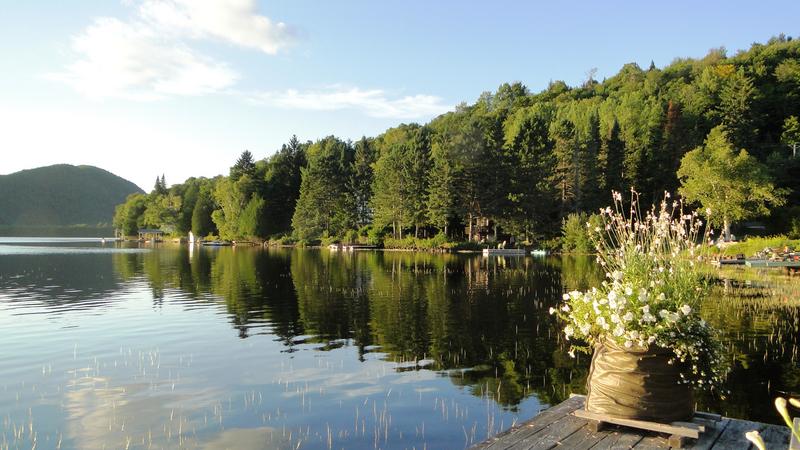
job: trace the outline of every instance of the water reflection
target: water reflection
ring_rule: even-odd
[[[565,284],[571,288],[584,287],[596,281],[599,274],[587,260],[535,260],[528,258],[486,258],[458,255],[437,255],[401,252],[332,253],[327,251],[240,249],[195,249],[190,257],[187,251],[165,250],[143,254],[114,254],[114,267],[124,280],[145,276],[156,300],[163,299],[165,289],[179,289],[193,297],[222,300],[240,339],[256,334],[271,334],[285,346],[283,352],[296,352],[299,345],[313,345],[316,351],[326,351],[348,345],[355,346],[360,362],[368,352],[379,352],[385,360],[402,363],[398,370],[426,369],[446,372],[454,384],[465,387],[476,396],[490,398],[514,411],[523,399],[535,393],[546,403],[555,403],[582,389],[586,373],[585,361],[566,358],[548,307],[556,305]]]
[[[0,343],[7,350],[0,366],[0,410],[4,418],[1,446],[78,448],[171,447],[306,448],[463,448],[584,389],[588,358],[568,358],[559,325],[548,312],[565,290],[583,289],[601,282],[602,273],[590,258],[486,258],[470,255],[438,255],[398,252],[333,253],[323,250],[280,250],[255,248],[114,247],[96,254],[17,254],[0,256]],[[797,281],[759,272],[723,272],[723,281],[701,313],[722,330],[735,368],[728,383],[733,393],[727,401],[700,397],[698,406],[728,415],[778,423],[780,419],[771,410],[771,396],[799,391],[798,342],[800,331],[800,291]]]

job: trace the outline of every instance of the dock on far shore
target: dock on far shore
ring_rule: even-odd
[[[501,248],[497,248],[493,249],[491,248],[487,248],[482,251],[483,256],[524,256],[528,253],[525,249],[507,248],[509,249]]]
[[[612,425],[593,432],[592,421],[574,415],[575,410],[583,410],[585,397],[576,395],[565,401],[542,412],[533,418],[472,447],[473,450],[540,450],[557,448],[582,450],[621,449],[647,450],[677,448],[670,446],[669,436],[662,433]],[[717,421],[703,422],[705,430],[697,440],[689,440],[680,448],[698,450],[718,450],[749,449],[756,448],[745,438],[745,433],[752,430],[758,430],[769,449],[789,449],[790,431],[788,427],[722,417]]]

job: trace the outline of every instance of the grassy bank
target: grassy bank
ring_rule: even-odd
[[[750,257],[766,248],[779,249],[786,247],[796,250],[800,249],[800,239],[791,239],[786,236],[773,236],[769,237],[753,237],[741,242],[737,242],[722,249],[720,253],[726,256],[732,256],[740,254],[744,254],[746,257]]]

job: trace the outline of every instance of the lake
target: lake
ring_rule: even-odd
[[[174,245],[145,246],[74,239],[0,238],[0,448],[155,448],[458,449],[474,444],[584,389],[588,357],[569,358],[558,321],[547,313],[565,291],[597,284],[603,275],[590,257],[488,258],[476,255],[381,252],[334,253],[324,250],[241,248],[192,248]],[[736,417],[780,423],[771,406],[773,396],[800,392],[798,281],[780,274],[733,269],[723,272],[720,284],[701,311],[710,323],[722,328],[733,370],[728,383],[732,394],[725,401],[698,396],[698,408]]]

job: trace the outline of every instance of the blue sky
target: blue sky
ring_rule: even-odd
[[[472,102],[483,91],[495,89],[503,81],[521,81],[534,91],[542,90],[549,81],[561,79],[572,85],[582,82],[593,67],[600,79],[613,75],[625,63],[666,65],[676,57],[701,57],[711,48],[725,46],[730,54],[780,33],[797,36],[800,1],[547,2],[407,1],[214,0],[28,1],[0,0],[0,141],[2,174],[53,163],[92,164],[110,170],[150,190],[156,175],[165,174],[169,185],[193,175],[212,176],[225,172],[245,148],[260,158],[273,153],[293,134],[312,140],[331,134],[350,139],[373,135],[402,122],[423,122],[463,101]]]

